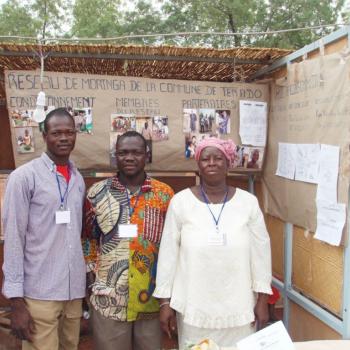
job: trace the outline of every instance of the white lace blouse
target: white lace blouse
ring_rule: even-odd
[[[271,294],[271,260],[270,241],[264,221],[263,215],[259,207],[256,197],[245,191],[238,189],[232,199],[228,201],[223,209],[219,222],[219,231],[225,235],[225,245],[214,245],[209,243],[208,235],[215,232],[215,222],[206,203],[199,200],[190,189],[185,189],[175,195],[171,201],[167,214],[160,247],[156,283],[156,288],[153,295],[158,298],[171,298],[170,306],[183,315],[185,323],[198,327],[207,328],[226,328],[245,325],[254,320],[254,307],[255,303],[254,292]],[[223,204],[209,204],[213,214],[217,219]]]

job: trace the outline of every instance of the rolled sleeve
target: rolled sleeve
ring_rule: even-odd
[[[5,237],[4,252],[4,263],[3,268],[4,276],[4,280],[2,292],[7,298],[20,297],[24,297],[24,253],[25,237],[27,230],[29,210],[30,200],[30,192],[28,184],[28,179],[21,173],[15,171],[9,177],[7,184],[4,198],[3,217],[3,221]]]

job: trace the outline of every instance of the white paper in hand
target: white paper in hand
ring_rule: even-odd
[[[295,350],[294,346],[289,335],[281,321],[279,321],[247,337],[243,339],[237,343],[237,349],[241,350]]]

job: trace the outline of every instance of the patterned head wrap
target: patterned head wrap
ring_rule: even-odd
[[[197,162],[198,162],[200,155],[204,148],[209,147],[214,147],[219,149],[225,156],[229,162],[230,167],[232,165],[235,159],[236,153],[236,147],[233,141],[229,139],[230,140],[222,140],[218,138],[214,137],[209,137],[211,138],[204,139],[200,141],[196,148],[195,153],[195,158]]]

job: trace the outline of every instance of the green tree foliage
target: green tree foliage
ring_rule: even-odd
[[[163,10],[167,17],[165,21],[165,28],[169,29],[173,28],[177,31],[195,31],[224,32],[228,33],[257,31],[261,32],[336,23],[339,14],[344,4],[344,0],[227,0],[174,0],[165,2]],[[223,37],[194,37],[187,39],[187,43],[221,47],[247,45],[299,48],[334,30],[334,27],[315,31],[301,31],[284,34],[259,36],[234,36],[234,40]]]
[[[160,33],[163,29],[162,16],[161,12],[154,7],[150,1],[140,0],[136,3],[134,8],[126,10],[123,15],[122,21],[123,25],[123,31],[129,35],[138,35],[145,34]],[[146,38],[142,38],[134,40],[135,43],[144,44],[151,44],[157,42],[157,38]]]
[[[264,31],[268,31],[286,29],[315,26],[336,23],[344,4],[344,0],[271,0],[268,6],[260,5],[257,15],[257,29]],[[332,27],[309,31],[311,30],[298,31],[282,34],[258,37],[255,43],[257,45],[262,45],[270,47],[293,48],[299,48],[304,46],[333,31],[335,27]]]
[[[39,27],[39,23],[31,17],[30,13],[30,9],[28,5],[23,4],[19,1],[15,0],[10,0],[3,4],[0,10],[0,34],[5,36],[9,35],[28,36],[36,36]]]
[[[214,1],[208,0],[172,0],[164,4],[163,11],[167,17],[164,23],[164,28],[169,30],[174,26],[177,31],[186,32],[192,31],[211,32],[221,32],[230,33],[242,31],[249,31],[254,24],[254,18],[259,0],[218,0]],[[241,36],[227,37],[207,36],[186,37],[187,44],[195,44],[212,46],[216,47],[227,46],[240,46],[243,42]]]
[[[0,35],[28,35],[44,37],[55,36],[69,36],[77,38],[102,38],[132,35],[184,32],[202,32],[245,33],[255,31],[262,32],[305,27],[336,23],[340,16],[345,0],[133,0],[25,0],[9,0],[0,8]],[[161,44],[172,44],[213,47],[228,47],[249,45],[270,47],[299,48],[336,29],[335,27],[316,30],[307,30],[271,35],[241,35],[225,36],[203,35],[179,35],[175,37],[166,37],[125,39],[116,43]]]
[[[63,27],[65,26],[68,19],[67,12],[70,7],[70,1],[60,0],[36,0],[31,3],[30,7],[31,13],[34,15],[34,19],[39,23],[39,35],[43,38],[50,36],[61,36],[65,31]]]
[[[92,38],[96,37],[100,38],[113,37],[124,34],[128,34],[123,29],[120,24],[121,15],[122,11],[119,0],[76,0],[73,9],[73,17],[72,36],[79,37]]]
[[[69,7],[69,1],[61,0],[38,0],[25,2],[16,0],[9,0],[3,4],[0,11],[0,35],[17,35],[44,38],[57,35],[57,34],[62,35],[64,31],[63,27],[66,25],[67,17],[65,11],[67,11]]]

